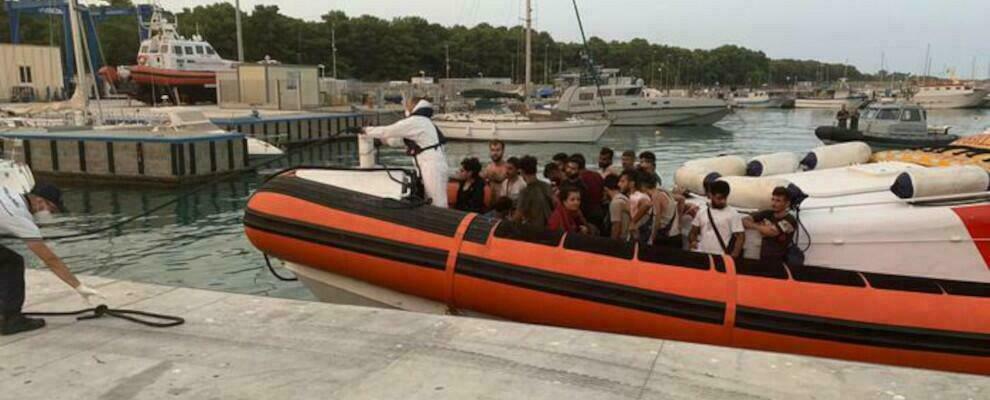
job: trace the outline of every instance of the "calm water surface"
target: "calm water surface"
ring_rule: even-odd
[[[116,231],[98,237],[58,241],[54,247],[75,272],[167,285],[306,299],[313,298],[299,283],[277,281],[267,271],[261,253],[252,247],[243,234],[242,218],[244,206],[249,196],[262,182],[261,176],[252,174],[214,185]],[[608,146],[619,152],[629,149],[655,151],[665,183],[672,182],[673,171],[686,160],[729,153],[746,157],[781,151],[803,152],[821,144],[812,133],[816,126],[830,124],[834,112],[823,110],[743,110],[730,115],[713,127],[613,128],[596,144],[509,144],[508,155],[532,154],[545,163],[556,152],[584,153],[592,165],[601,146]],[[138,214],[179,196],[182,190],[138,189],[101,187],[66,187],[65,202],[73,212],[42,228],[48,234],[70,233],[103,227],[121,219]],[[269,171],[296,165],[352,165],[356,149],[354,143],[337,143],[302,149]],[[930,125],[951,125],[953,133],[965,135],[981,132],[990,127],[990,110],[938,110],[929,112]],[[467,155],[487,159],[487,143],[455,142],[448,146],[449,161],[454,164]],[[389,150],[382,155],[382,161],[390,165],[409,166],[409,160],[397,150]],[[32,266],[41,265],[37,259],[31,259]]]

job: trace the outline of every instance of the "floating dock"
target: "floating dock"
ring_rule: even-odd
[[[22,131],[0,132],[0,152],[7,154],[13,153],[13,159],[26,163],[38,179],[57,182],[80,183],[108,183],[174,185],[199,182],[220,176],[237,174],[249,169],[246,139],[242,133],[156,133],[148,131],[94,130]]]
[[[379,112],[343,113],[306,113],[283,115],[285,114],[230,117],[210,117],[211,122],[228,131],[233,131],[280,146],[290,146],[330,140],[340,138],[349,128],[373,125],[386,125],[395,121],[402,115],[390,110]]]
[[[76,322],[70,318],[50,318],[47,329],[0,339],[0,382],[6,399],[226,399],[230,398],[289,399],[324,398],[347,399],[711,399],[985,399],[990,391],[989,377],[874,365],[462,317],[442,316],[160,286],[85,276],[85,281],[105,293],[111,306],[186,317],[186,325],[158,330],[111,318]],[[34,311],[61,311],[85,308],[79,297],[47,271],[28,271],[28,309]]]

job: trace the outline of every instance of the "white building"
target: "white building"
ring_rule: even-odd
[[[63,90],[62,62],[59,47],[3,43],[0,43],[0,102],[9,102],[17,100],[13,97],[21,97],[22,101],[31,98],[35,100],[48,100]]]

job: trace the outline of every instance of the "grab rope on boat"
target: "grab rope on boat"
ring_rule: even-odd
[[[28,312],[24,313],[25,316],[34,317],[66,317],[77,316],[76,320],[80,321],[97,319],[105,317],[113,317],[125,320],[149,327],[158,328],[166,328],[178,326],[184,324],[185,320],[180,317],[135,310],[121,309],[112,309],[102,304],[96,307],[67,312]]]

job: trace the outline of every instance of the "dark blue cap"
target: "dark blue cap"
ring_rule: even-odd
[[[30,194],[40,197],[52,203],[58,208],[60,212],[67,212],[67,209],[63,203],[61,191],[54,185],[46,183],[38,183],[32,190]]]

